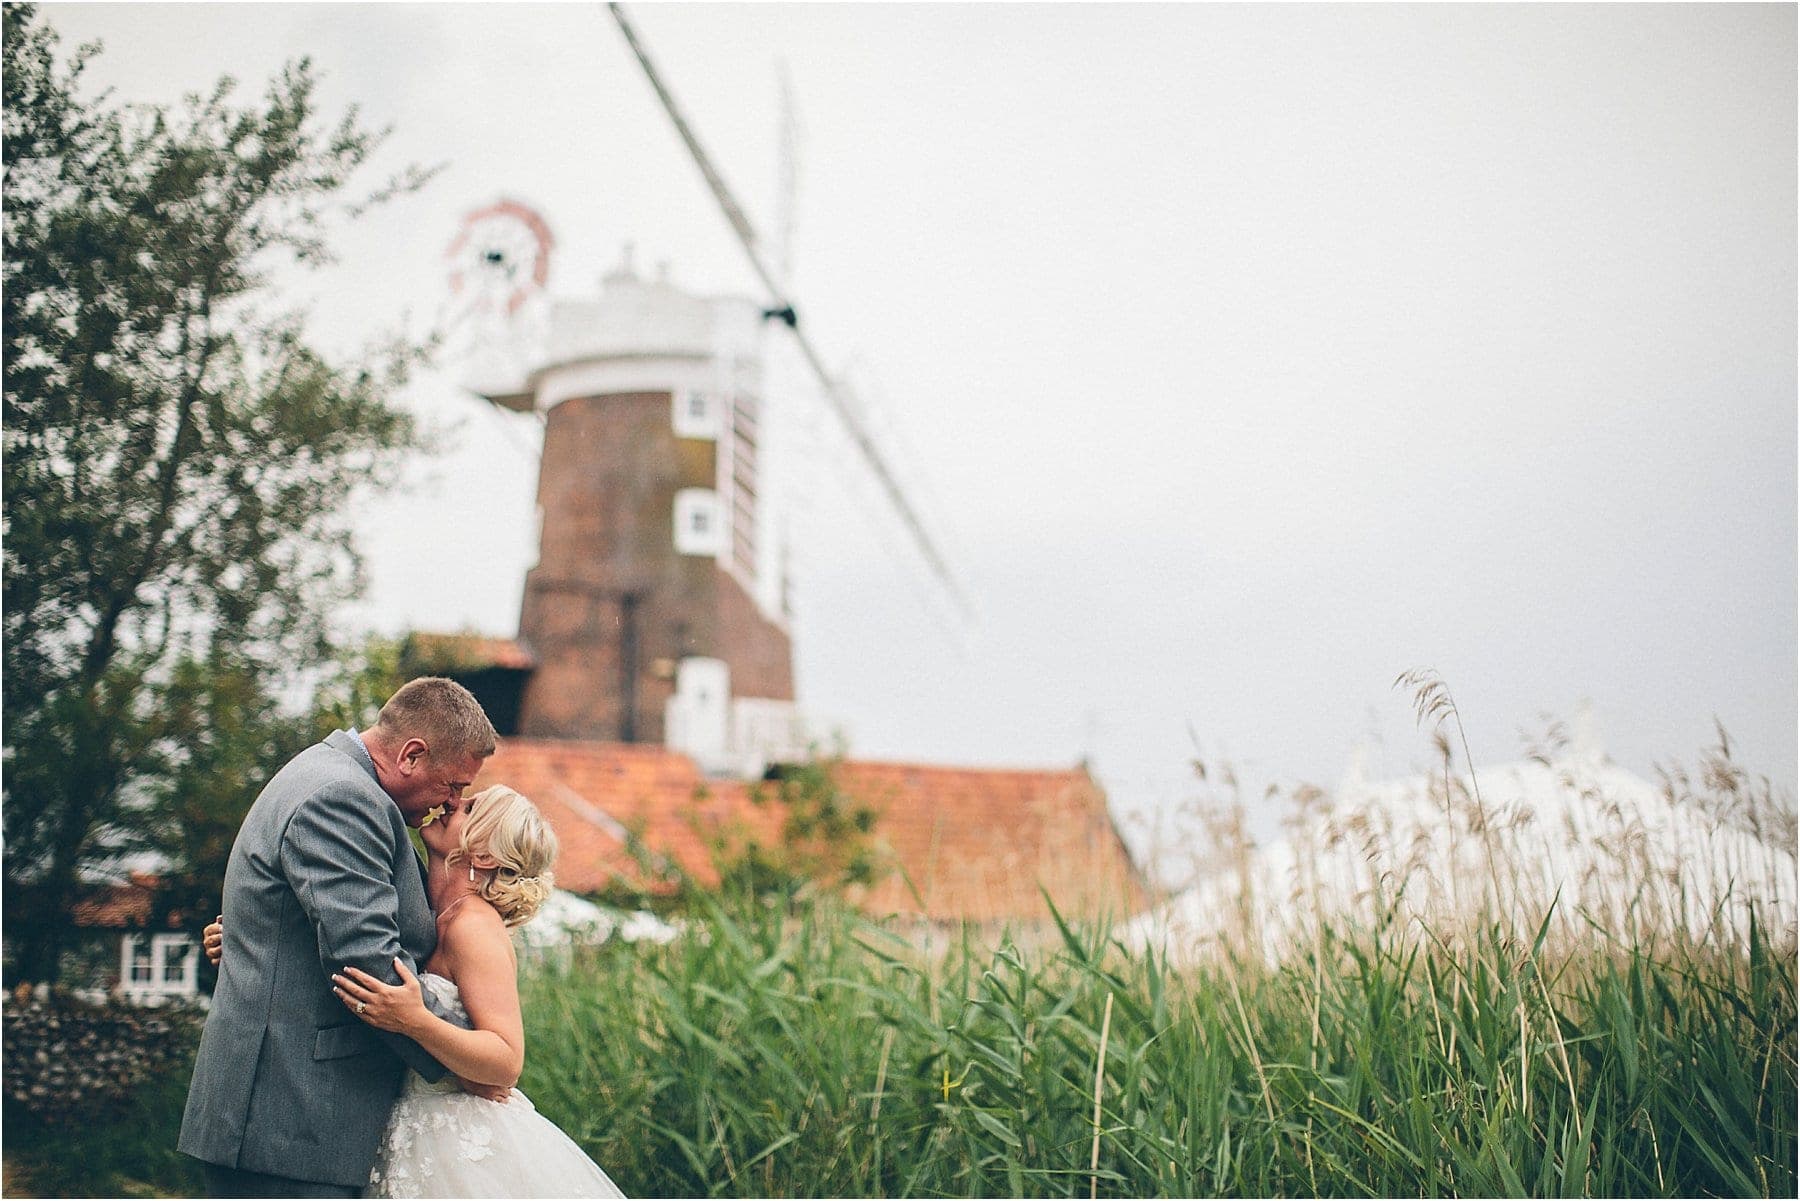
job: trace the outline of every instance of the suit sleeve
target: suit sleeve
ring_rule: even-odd
[[[393,985],[400,982],[392,961],[399,956],[416,975],[419,968],[403,950],[398,929],[399,898],[392,879],[393,832],[381,813],[373,810],[366,795],[347,785],[327,785],[299,806],[288,823],[280,853],[282,869],[316,932],[321,966],[327,977],[352,965]],[[427,1080],[439,1080],[447,1070],[413,1040],[397,1033],[370,1028],[400,1058]]]

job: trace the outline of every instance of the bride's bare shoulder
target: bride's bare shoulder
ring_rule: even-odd
[[[459,904],[440,921],[439,940],[445,950],[458,955],[474,952],[505,950],[511,956],[511,938],[502,918],[492,905],[479,897],[472,896]]]
[[[477,1029],[508,1029],[518,1021],[517,959],[508,930],[497,911],[480,898],[471,898],[441,923],[438,952],[458,989],[463,1006]]]

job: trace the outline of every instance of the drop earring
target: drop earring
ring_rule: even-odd
[[[476,878],[476,870],[472,863],[469,868],[469,882],[475,882]]]

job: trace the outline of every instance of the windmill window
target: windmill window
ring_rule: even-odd
[[[672,425],[676,437],[715,440],[718,436],[718,413],[712,395],[702,389],[677,389],[672,394]]]
[[[727,526],[718,493],[712,489],[688,488],[676,492],[674,507],[674,541],[676,550],[683,554],[717,556],[724,552],[727,542]]]

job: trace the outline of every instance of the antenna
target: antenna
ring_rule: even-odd
[[[850,438],[911,535],[913,544],[965,617],[971,610],[949,567],[898,484],[841,381],[828,371],[808,336],[798,328],[796,309],[782,276],[777,275],[759,247],[757,235],[748,218],[706,152],[659,74],[618,2],[607,5],[632,52],[732,228],[769,296],[768,314],[783,321],[789,328],[797,345]]]

